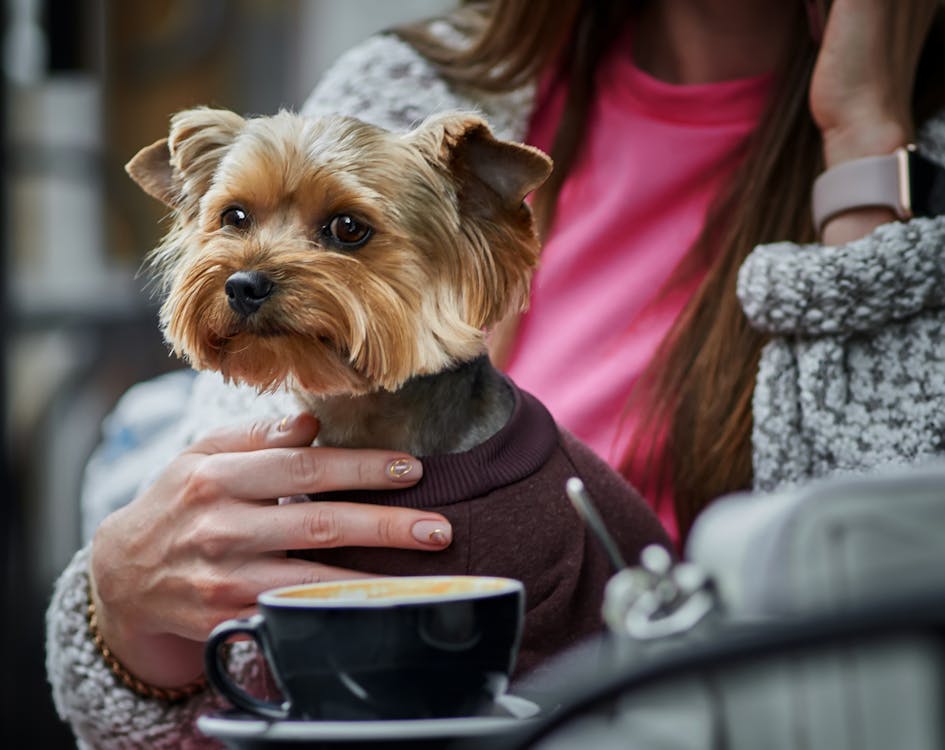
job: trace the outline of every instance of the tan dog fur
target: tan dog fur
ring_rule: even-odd
[[[166,295],[160,322],[172,349],[198,369],[216,369],[229,379],[269,390],[288,385],[314,410],[327,398],[399,391],[409,380],[438,373],[479,357],[485,351],[485,332],[510,311],[526,304],[530,274],[538,261],[539,244],[525,196],[547,178],[551,161],[536,148],[495,140],[485,122],[472,114],[454,113],[431,118],[407,134],[392,133],[345,116],[308,119],[289,113],[247,119],[228,111],[199,108],[181,112],[172,119],[169,136],[140,151],[126,167],[140,187],[172,208],[172,228],[149,259]],[[248,316],[237,313],[224,290],[228,278],[243,270],[264,275],[274,288],[259,310]],[[371,231],[364,245],[352,250],[334,245],[330,227],[336,217],[350,217]],[[236,208],[248,217],[244,226],[225,225],[227,210]]]

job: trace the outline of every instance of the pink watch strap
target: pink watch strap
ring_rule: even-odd
[[[909,182],[908,150],[915,146],[898,148],[893,154],[863,158],[844,162],[825,171],[814,182],[812,200],[812,210],[815,229],[820,233],[825,223],[833,216],[848,210],[871,206],[888,207],[901,219],[911,218]]]

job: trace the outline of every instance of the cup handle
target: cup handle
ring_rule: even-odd
[[[290,704],[288,701],[280,703],[265,701],[250,695],[232,680],[222,660],[221,648],[230,636],[240,634],[249,635],[261,648],[265,637],[264,618],[258,614],[244,619],[233,619],[222,622],[212,631],[205,645],[204,658],[207,679],[216,690],[238,708],[255,715],[270,719],[283,720],[289,717]]]

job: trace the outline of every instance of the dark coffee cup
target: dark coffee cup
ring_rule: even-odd
[[[479,576],[429,576],[376,578],[295,586],[271,590],[258,596],[259,614],[249,618],[225,621],[215,628],[206,644],[205,661],[209,682],[238,708],[266,718],[320,720],[403,719],[473,716],[486,710],[505,689],[515,662],[523,625],[524,589],[520,580]],[[250,635],[260,645],[286,701],[282,703],[267,702],[248,694],[231,680],[221,659],[222,644],[236,634]]]

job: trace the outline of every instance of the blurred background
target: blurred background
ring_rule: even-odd
[[[139,148],[165,135],[172,112],[205,103],[245,113],[272,113],[280,107],[299,108],[319,76],[340,52],[378,29],[438,13],[454,4],[449,0],[3,0],[2,63],[4,90],[0,103],[0,172],[3,342],[4,501],[0,518],[4,534],[0,747],[74,748],[71,732],[55,716],[45,675],[43,642],[44,612],[54,580],[82,542],[78,495],[83,467],[99,436],[100,421],[124,390],[135,382],[180,366],[167,352],[156,325],[156,306],[137,274],[145,253],[158,241],[163,210],[127,179],[122,166]]]

